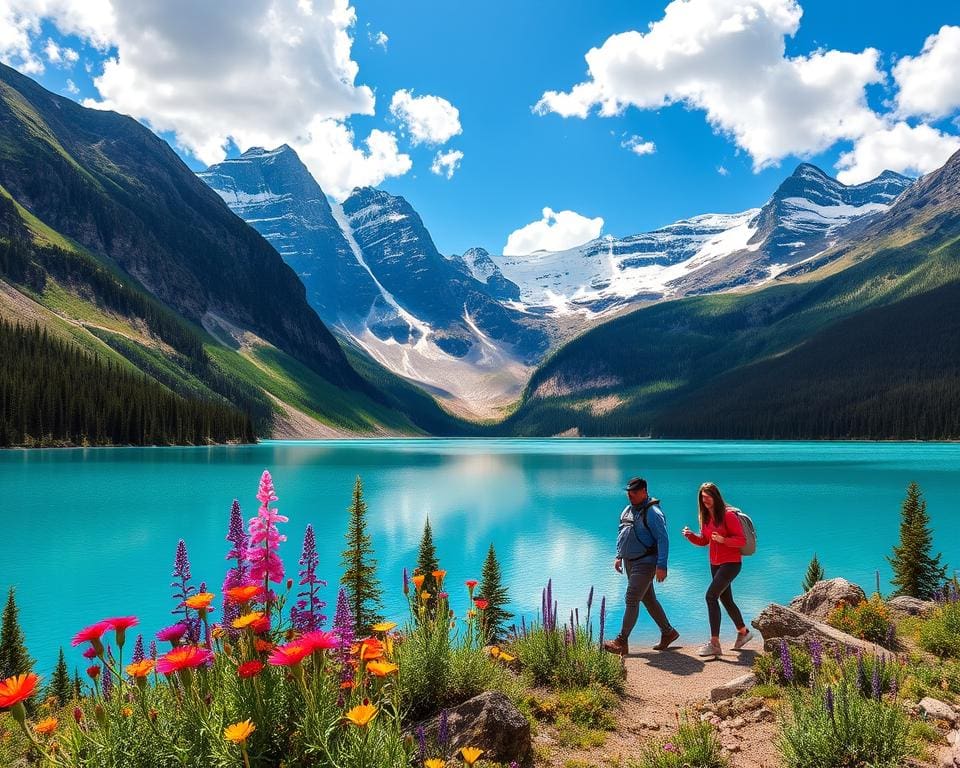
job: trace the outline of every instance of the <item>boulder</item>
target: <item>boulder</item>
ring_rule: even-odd
[[[812,639],[818,640],[826,649],[843,648],[853,652],[860,651],[869,654],[881,655],[891,653],[886,649],[871,642],[859,639],[841,631],[825,623],[804,615],[793,609],[776,604],[770,604],[753,620],[752,625],[759,630],[764,640],[765,651],[776,651],[780,645],[780,639],[784,638],[799,645],[806,645]]]
[[[953,730],[947,736],[948,746],[944,747],[940,750],[938,763],[941,768],[960,768],[960,730]]]
[[[448,753],[453,754],[462,747],[471,746],[484,750],[482,757],[487,760],[505,763],[515,761],[522,765],[531,759],[531,735],[529,722],[506,695],[495,691],[487,691],[447,711]],[[428,742],[437,742],[440,717],[436,716],[420,724],[423,728]]]
[[[943,702],[930,697],[926,697],[921,699],[918,705],[919,709],[927,718],[946,722],[953,726],[959,719],[957,713],[952,706]]]
[[[712,689],[710,696],[711,701],[716,702],[726,699],[732,698],[746,692],[757,684],[757,678],[753,673],[749,673],[729,681],[722,685]]]
[[[842,578],[834,578],[816,583],[811,590],[793,599],[789,607],[802,614],[824,622],[841,602],[853,607],[867,598],[864,591],[857,585]]]
[[[936,603],[931,601],[925,601],[917,598],[906,596],[898,596],[889,600],[887,604],[893,614],[900,616],[925,616],[931,613],[936,607]]]

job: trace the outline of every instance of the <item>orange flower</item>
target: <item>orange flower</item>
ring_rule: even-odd
[[[299,664],[308,656],[312,653],[312,648],[308,645],[301,644],[294,642],[283,646],[277,647],[269,656],[268,661],[271,665],[280,666],[295,666]]]
[[[355,684],[353,680],[348,680],[340,683],[340,689],[350,689],[354,688]]]
[[[432,570],[432,575],[439,585],[443,580],[446,574],[446,570]]]
[[[156,665],[157,672],[167,675],[185,669],[190,669],[202,666],[213,658],[214,654],[210,651],[196,646],[180,646],[173,649],[159,659]]]
[[[233,620],[232,624],[235,629],[243,629],[250,626],[264,617],[263,612],[255,611],[243,615]]]
[[[367,671],[372,675],[379,677],[383,677],[397,671],[399,667],[395,664],[380,660],[375,660],[369,662],[366,666]]]
[[[238,722],[228,726],[224,730],[224,736],[227,740],[237,744],[244,744],[251,734],[256,730],[256,727],[249,718],[248,720]]]
[[[226,590],[225,594],[228,601],[237,604],[245,603],[256,597],[260,594],[262,587],[257,585],[244,586],[234,587]]]
[[[129,717],[131,716],[133,712],[132,708],[128,707],[124,707],[121,712],[122,716],[125,717]]]
[[[364,699],[362,704],[354,707],[346,713],[346,718],[359,727],[365,727],[376,715],[378,711],[377,707],[371,705],[367,699]]]
[[[499,654],[498,658],[508,664],[516,660],[516,656],[503,651],[502,650]]]
[[[371,627],[372,631],[377,632],[385,632],[389,631],[397,626],[396,622],[382,622],[375,624]]]
[[[467,766],[472,766],[479,758],[481,754],[483,754],[484,750],[473,747],[464,747],[459,751]]]
[[[445,760],[438,758],[431,758],[424,761],[425,768],[444,768],[445,764]]]
[[[16,676],[12,676],[0,682],[0,709],[10,708],[30,697],[33,693],[39,680],[39,676],[33,673],[27,673]]]
[[[127,673],[132,677],[137,678],[144,678],[152,672],[156,663],[150,659],[144,659],[144,660],[130,664],[126,668]]]
[[[34,731],[39,734],[46,735],[53,733],[56,729],[58,725],[58,719],[54,717],[48,717],[34,725]]]
[[[422,574],[418,574],[411,577],[414,584],[418,591],[422,588],[423,583],[426,577]]]
[[[188,597],[183,603],[188,607],[197,610],[204,610],[208,609],[215,596],[213,593],[207,592],[202,592]]]
[[[420,593],[421,600],[426,601],[428,601],[432,596],[432,594],[428,591],[424,591]]]
[[[266,653],[270,652],[275,648],[274,644],[268,641],[264,640],[260,638],[254,638],[254,647],[257,652],[262,653]]]
[[[367,638],[362,640],[359,646],[358,652],[360,660],[372,660],[382,658],[384,654],[384,648],[383,643],[374,638]]]

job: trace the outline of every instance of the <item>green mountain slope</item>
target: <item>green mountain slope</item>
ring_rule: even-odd
[[[960,346],[948,307],[956,299],[960,270],[960,153],[939,170],[921,179],[854,241],[839,244],[831,252],[792,271],[790,281],[750,293],[689,298],[645,308],[595,328],[556,352],[532,377],[519,410],[498,429],[515,434],[555,434],[574,429],[584,434],[679,436],[813,438],[828,437],[959,437],[960,429],[948,409],[955,408],[960,387]]]
[[[0,316],[9,321],[39,322],[68,342],[128,370],[139,371],[181,397],[231,405],[250,416],[258,434],[305,435],[422,433],[422,429],[397,409],[395,401],[353,370],[336,340],[306,303],[303,286],[268,243],[235,215],[179,159],[166,144],[134,120],[113,113],[90,110],[48,92],[29,79],[0,64]]]

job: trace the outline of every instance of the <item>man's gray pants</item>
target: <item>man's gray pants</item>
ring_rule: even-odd
[[[661,605],[656,596],[654,585],[654,580],[656,572],[656,564],[650,563],[642,563],[638,560],[632,561],[624,560],[623,565],[628,581],[625,600],[626,606],[619,638],[626,642],[636,623],[639,615],[639,606],[641,602],[659,628],[662,635],[670,632],[672,628]]]

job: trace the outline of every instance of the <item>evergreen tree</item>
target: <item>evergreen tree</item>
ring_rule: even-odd
[[[74,698],[79,700],[82,696],[82,683],[79,671],[75,668],[73,679],[73,692]]]
[[[815,552],[807,568],[807,571],[802,586],[804,592],[810,591],[816,583],[823,580],[825,576],[824,570]]]
[[[907,494],[901,508],[900,544],[893,547],[893,556],[888,559],[895,573],[891,583],[897,587],[896,594],[930,600],[946,578],[946,567],[941,564],[941,553],[931,557],[932,545],[932,533],[924,499],[920,487],[914,482],[908,486]]]
[[[487,601],[487,606],[482,612],[483,625],[488,640],[492,642],[497,641],[504,636],[506,628],[506,622],[514,616],[505,610],[508,600],[508,590],[502,583],[502,572],[495,551],[494,546],[491,542],[482,570],[479,597]]]
[[[59,653],[59,657],[47,690],[47,696],[55,697],[59,706],[63,706],[72,698],[73,692],[73,684],[70,678],[63,649],[61,646]]]
[[[413,573],[424,575],[422,590],[428,592],[431,596],[427,603],[427,609],[432,616],[436,605],[439,587],[432,573],[440,569],[428,516],[425,521],[424,528],[420,542],[416,567]]]
[[[382,607],[381,588],[376,575],[376,561],[373,557],[372,541],[366,531],[366,516],[367,508],[363,498],[363,490],[361,478],[357,476],[353,492],[353,501],[348,510],[350,517],[346,534],[347,548],[343,551],[341,563],[344,570],[341,583],[347,593],[352,614],[354,618],[354,630],[358,637],[368,635],[372,625],[383,620],[380,611]]]
[[[0,623],[0,679],[5,679],[12,676],[27,673],[32,669],[33,661],[28,654],[22,630],[19,624],[18,611],[15,600],[15,589],[11,586],[8,593],[8,599]]]

